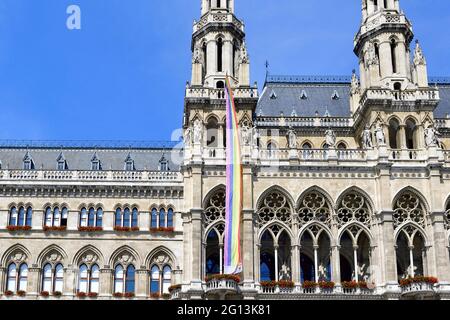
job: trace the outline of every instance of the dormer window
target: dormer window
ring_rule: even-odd
[[[308,99],[308,98],[307,94],[305,90],[302,90],[300,97],[300,99],[304,100]]]
[[[167,159],[166,159],[164,154],[163,154],[159,162],[159,169],[161,172],[165,172],[170,170]]]
[[[134,161],[132,158],[130,152],[125,160],[125,171],[133,171],[135,170],[135,166]]]
[[[272,90],[271,94],[270,95],[270,99],[273,99],[271,100],[277,99],[277,97],[276,93]]]
[[[34,167],[34,162],[28,150],[24,158],[23,159],[23,166],[24,170],[34,170],[35,166]]]
[[[337,90],[334,90],[332,97],[332,100],[339,100],[340,98],[339,94],[338,94]]]
[[[96,151],[91,159],[91,170],[94,171],[101,171],[102,169],[102,167],[100,159],[98,157]]]
[[[68,169],[67,162],[62,152],[61,152],[57,159],[57,170],[66,170]]]

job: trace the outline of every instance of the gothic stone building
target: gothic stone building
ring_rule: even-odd
[[[164,147],[155,145],[105,146],[67,144],[63,146],[34,142],[29,144],[3,143],[0,149],[0,299],[399,299],[448,299],[450,295],[449,222],[450,214],[450,79],[428,77],[426,60],[419,43],[413,44],[412,25],[401,9],[398,0],[362,0],[362,25],[354,38],[354,52],[359,60],[359,71],[348,77],[268,76],[262,92],[250,83],[249,66],[250,62],[245,43],[244,25],[234,14],[234,0],[203,0],[200,20],[194,23],[192,41],[192,78],[186,87],[183,124],[184,142],[181,146]],[[205,276],[222,273],[225,191],[225,113],[224,82],[226,75],[230,76],[236,99],[242,139],[244,198],[242,218],[243,273],[239,284],[232,281],[206,281]],[[415,282],[400,285],[400,279],[427,275]],[[335,286],[315,287],[312,283],[333,281]]]

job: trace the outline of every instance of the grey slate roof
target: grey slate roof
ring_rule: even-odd
[[[267,80],[256,109],[257,116],[278,117],[282,112],[284,116],[291,116],[294,110],[297,117],[315,117],[317,112],[320,117],[327,116],[327,112],[330,117],[350,117],[350,85],[351,77],[344,76],[269,76]],[[442,77],[430,77],[430,85],[436,84],[440,91],[441,101],[434,115],[438,118],[445,118],[446,114],[450,114],[450,78]],[[335,92],[337,92],[339,99],[332,99]],[[306,93],[307,99],[300,98]]]
[[[182,149],[113,149],[67,148],[62,149],[60,148],[27,148],[16,148],[0,147],[0,162],[2,165],[2,169],[23,169],[23,161],[27,152],[33,160],[36,169],[53,170],[57,170],[57,160],[62,152],[66,161],[69,170],[91,170],[91,161],[96,154],[102,165],[102,170],[124,170],[125,166],[125,159],[130,155],[134,162],[136,170],[143,170],[158,171],[159,162],[163,155],[168,160],[170,172],[179,170]]]

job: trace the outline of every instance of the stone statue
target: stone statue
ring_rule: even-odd
[[[240,64],[248,64],[249,62],[249,58],[245,42],[242,43],[239,59]]]
[[[368,125],[366,127],[362,133],[362,145],[364,149],[368,149],[373,148],[372,133]]]
[[[291,126],[290,128],[287,135],[288,141],[288,147],[291,149],[296,149],[297,147],[297,137],[295,131],[295,130],[291,129],[293,128]]]
[[[440,147],[442,146],[442,140],[438,137],[442,134],[431,125],[429,127],[425,129],[424,134],[425,132],[425,142],[427,147],[437,146]]]
[[[334,149],[336,146],[336,136],[333,130],[331,129],[327,129],[325,133],[326,139],[326,144],[330,147],[328,148]]]
[[[185,146],[190,146],[192,142],[192,131],[191,127],[187,127],[186,131],[185,129],[184,140]]]
[[[244,146],[246,146],[250,145],[251,139],[251,130],[247,125],[243,125],[241,129],[241,139]]]
[[[377,143],[378,146],[385,145],[386,143],[384,131],[380,124],[378,123],[375,130],[375,135]]]
[[[253,138],[252,139],[252,143],[253,147],[258,147],[259,132],[255,124],[254,127],[252,129],[252,134]]]
[[[279,280],[290,280],[291,278],[291,274],[290,269],[284,262],[283,264],[280,271],[279,272]]]
[[[414,65],[426,65],[426,62],[422,49],[418,40],[416,40],[416,44],[414,58]]]
[[[355,70],[353,70],[351,84],[351,93],[354,94],[359,93],[360,91],[360,84]]]
[[[199,144],[197,143],[201,144],[203,139],[203,127],[200,120],[197,119],[194,124],[194,143]]]
[[[201,63],[202,57],[201,48],[199,46],[195,46],[194,52],[193,55],[193,59],[192,63],[194,64],[198,64]]]

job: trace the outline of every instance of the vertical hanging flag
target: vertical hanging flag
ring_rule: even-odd
[[[226,158],[226,212],[224,256],[224,262],[225,274],[238,274],[242,272],[242,265],[241,246],[240,242],[241,232],[242,194],[243,189],[241,156],[238,121],[233,94],[228,76],[227,75],[225,88],[226,104],[226,139],[227,143]]]

